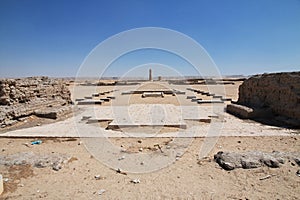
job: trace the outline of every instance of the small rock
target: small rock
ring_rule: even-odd
[[[121,156],[123,157],[118,158],[119,161],[125,159],[125,156]]]
[[[138,140],[138,143],[142,143],[142,140]]]
[[[105,189],[101,189],[98,191],[98,195],[102,195],[106,190]]]
[[[170,149],[172,147],[168,145],[167,147],[166,145],[166,149]]]
[[[127,151],[127,149],[121,149],[121,153],[122,151],[123,153]]]
[[[30,143],[23,143],[24,146],[29,147],[30,147],[29,144]]]
[[[127,175],[127,173],[125,172],[121,172],[123,171],[119,168],[115,171],[120,174]]]
[[[97,180],[100,180],[101,178],[101,176],[100,175],[96,175],[93,177]]]
[[[226,170],[233,170],[235,167],[236,166],[231,163],[227,162],[223,162],[221,165],[222,168]]]
[[[295,158],[294,160],[300,167],[300,159],[299,158]]]
[[[140,183],[140,180],[138,179],[134,179],[129,182],[136,184]]]
[[[58,171],[61,169],[62,169],[62,168],[61,164],[54,164],[52,168],[53,170]]]
[[[143,148],[139,148],[139,151],[142,152],[143,150]]]
[[[296,173],[296,175],[300,177],[300,171],[299,169]]]

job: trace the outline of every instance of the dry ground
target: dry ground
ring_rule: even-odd
[[[151,173],[137,174],[120,174],[101,163],[91,156],[83,144],[79,145],[80,139],[42,139],[44,143],[27,147],[23,143],[29,143],[32,139],[14,139],[4,138],[0,139],[1,155],[8,155],[20,152],[27,152],[31,151],[38,154],[46,153],[51,154],[52,152],[65,154],[74,158],[68,163],[59,171],[55,171],[49,168],[35,168],[27,166],[1,167],[0,171],[8,181],[4,183],[5,192],[0,199],[118,199],[298,199],[300,194],[300,178],[295,173],[300,167],[292,161],[288,161],[279,168],[274,169],[265,167],[254,169],[238,169],[231,171],[226,171],[220,168],[213,160],[213,154],[219,151],[233,151],[237,152],[253,150],[259,150],[268,152],[275,151],[300,151],[300,136],[288,136],[286,137],[221,137],[206,159],[198,160],[198,153],[204,138],[195,139],[182,157],[170,166]],[[153,145],[153,139],[126,138],[114,138],[110,140],[116,145],[144,147]],[[131,183],[131,179],[140,179],[140,184]],[[275,175],[265,180],[259,179],[268,175]],[[95,180],[94,175],[101,175],[100,180]],[[106,190],[101,196],[97,193],[102,189]]]

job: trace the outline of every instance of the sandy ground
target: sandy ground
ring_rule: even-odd
[[[213,160],[213,154],[219,151],[232,151],[239,152],[253,150],[259,150],[269,152],[274,150],[281,151],[299,151],[299,136],[290,137],[221,137],[206,159],[198,159],[199,150],[204,140],[200,138],[195,139],[181,158],[169,166],[154,172],[137,174],[133,173],[121,174],[103,164],[91,156],[83,144],[79,145],[79,141],[66,141],[66,139],[46,139],[43,144],[28,147],[22,144],[31,141],[30,139],[0,139],[1,153],[7,155],[22,152],[32,151],[38,154],[46,153],[50,154],[53,152],[66,154],[74,158],[72,162],[66,163],[60,171],[55,171],[49,168],[34,168],[26,166],[14,169],[1,167],[1,172],[8,181],[4,184],[6,191],[0,198],[5,199],[122,199],[299,199],[300,178],[295,174],[299,167],[292,161],[288,161],[279,168],[273,169],[265,167],[247,170],[241,169],[226,171],[220,168]],[[115,138],[111,141],[119,145],[132,146],[151,146],[151,141],[147,142],[144,138],[140,144],[139,138],[131,139]],[[270,179],[262,180],[259,179],[268,175],[274,175]],[[139,179],[141,183],[137,184],[129,182],[134,179]],[[106,190],[101,196],[97,193],[102,189]],[[100,180],[95,180],[94,175],[100,175]]]
[[[186,131],[198,136],[197,138],[177,138],[175,143],[170,142],[178,128],[168,127],[160,128],[156,138],[125,138],[124,133],[127,129],[114,131],[105,129],[108,123],[106,121],[95,124],[86,125],[80,121],[82,115],[89,114],[96,111],[88,106],[81,106],[75,118],[87,135],[93,135],[93,130],[100,129],[106,133],[108,143],[120,149],[119,154],[104,147],[104,143],[98,143],[97,139],[71,138],[39,138],[44,142],[39,145],[23,145],[30,142],[39,134],[43,135],[64,136],[76,137],[74,126],[74,120],[71,118],[51,124],[39,120],[40,126],[36,126],[37,122],[33,119],[33,128],[22,129],[30,126],[19,126],[16,131],[2,133],[6,138],[0,138],[0,155],[12,155],[19,152],[32,152],[36,154],[50,154],[60,153],[68,156],[71,160],[63,165],[62,169],[58,171],[48,168],[38,168],[27,165],[15,166],[0,166],[0,173],[5,178],[4,187],[5,191],[0,199],[299,199],[300,193],[300,178],[295,174],[300,167],[291,160],[287,160],[281,167],[275,169],[264,167],[253,169],[236,169],[232,171],[226,171],[220,168],[213,160],[213,155],[219,151],[226,151],[243,152],[253,150],[270,152],[275,151],[282,151],[287,152],[300,151],[300,139],[299,130],[295,130],[269,126],[248,120],[242,120],[223,112],[218,120],[224,124],[220,137],[204,138],[210,123],[186,120],[188,127]],[[199,98],[211,98],[186,90],[187,87],[192,87],[237,100],[238,96],[238,86],[242,83],[238,81],[235,85],[215,86],[208,87],[201,85],[181,86],[150,83],[142,86],[112,86],[98,87],[80,86],[72,90],[72,99],[81,98],[88,96],[95,92],[103,92],[117,89],[118,91],[102,96],[117,96],[116,100],[105,103],[96,109],[100,118],[110,118],[109,106],[139,105],[139,109],[145,104],[197,106],[204,111],[211,105],[199,105],[186,99],[187,95],[195,95]],[[162,98],[142,98],[138,95],[121,95],[122,91],[148,88],[174,88],[187,92],[186,95],[169,96]],[[131,168],[129,173],[123,173],[123,164],[132,162],[131,157],[142,157],[150,154],[149,161],[143,160],[137,168]],[[145,127],[134,129],[128,128],[131,133],[136,134],[153,131],[153,129]],[[110,162],[100,161],[95,151],[101,152]],[[10,138],[10,135],[19,136],[31,134],[32,138]],[[168,154],[168,149],[185,153],[178,155]],[[202,149],[208,149],[205,159],[198,156],[203,154]],[[164,158],[170,158],[172,162],[167,166]],[[270,179],[259,180],[268,175],[272,175]],[[130,181],[137,179],[141,182],[136,184]],[[119,165],[121,169],[121,173],[115,172]],[[154,171],[149,172],[150,165]],[[99,181],[94,177],[100,175]],[[91,149],[90,143],[94,144],[93,149]],[[144,171],[144,173],[135,173],[139,171]]]

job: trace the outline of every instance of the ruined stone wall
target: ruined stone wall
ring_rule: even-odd
[[[62,80],[55,79],[51,79],[47,77],[29,77],[31,78],[13,79],[0,79],[0,122],[1,126],[9,125],[13,121],[18,120],[18,118],[35,114],[37,115],[43,113],[47,118],[47,113],[52,113],[52,118],[56,118],[55,112],[63,106],[68,106],[71,102],[71,94],[69,90]]]
[[[276,115],[287,117],[293,119],[300,120],[300,72],[291,72],[289,73],[278,73],[268,74],[256,75],[244,81],[242,85],[239,88],[239,98],[237,103],[251,108],[260,109],[270,110]]]

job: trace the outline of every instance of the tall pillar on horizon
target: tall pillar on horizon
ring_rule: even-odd
[[[152,81],[152,69],[149,69],[149,81]]]

